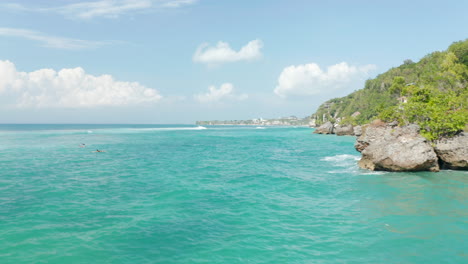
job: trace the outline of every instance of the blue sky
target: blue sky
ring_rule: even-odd
[[[270,0],[232,1],[210,0],[94,0],[83,1],[63,0],[10,1],[0,1],[0,123],[192,123],[197,120],[269,118],[292,115],[302,116],[311,115],[324,100],[344,95],[363,87],[365,80],[400,64],[406,59],[418,60],[429,52],[446,49],[451,43],[468,37],[468,1],[302,1],[296,0],[280,1]]]

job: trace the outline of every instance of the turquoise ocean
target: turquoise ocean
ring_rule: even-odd
[[[0,125],[0,263],[229,263],[468,263],[468,172],[458,171],[407,173],[372,172],[359,169],[356,164],[360,156],[353,148],[354,137],[315,135],[310,128],[218,126],[201,127],[186,125]],[[107,152],[95,153],[96,148]]]

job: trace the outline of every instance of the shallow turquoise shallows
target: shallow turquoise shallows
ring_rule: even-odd
[[[436,173],[389,173],[363,171],[355,165],[360,156],[353,148],[354,138],[312,134],[309,128],[208,127],[147,125],[0,125],[0,263],[136,263],[415,263],[468,263],[468,172],[448,171]],[[107,152],[95,153],[96,148]]]

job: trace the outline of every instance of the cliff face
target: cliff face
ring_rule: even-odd
[[[462,133],[452,138],[444,138],[437,141],[435,145],[435,150],[437,154],[440,159],[442,168],[450,169],[463,170],[468,170],[468,133]]]
[[[398,67],[389,70],[366,82],[365,87],[344,97],[332,99],[322,104],[312,116],[320,126],[315,133],[344,135],[353,134],[359,137],[354,148],[363,154],[358,166],[366,169],[396,171],[438,171],[439,168],[468,170],[468,103],[468,44],[468,40],[453,43],[446,51],[431,53],[416,63],[408,60]],[[381,119],[389,123],[374,121]]]
[[[430,142],[420,134],[420,127],[416,124],[400,127],[396,122],[386,123],[380,120],[375,120],[370,124],[362,126],[340,126],[327,122],[314,131],[315,134],[320,134],[353,135],[357,137],[355,145],[355,149],[362,153],[362,157],[358,164],[362,169],[390,171],[438,171],[441,169],[468,170],[468,133],[460,133],[454,137],[448,138],[443,138],[435,142]]]
[[[362,157],[358,164],[362,168],[372,170],[399,171],[437,171],[441,169],[468,170],[468,133],[461,133],[454,137],[441,139],[432,144],[419,134],[419,126],[412,124],[408,126],[399,127],[394,124],[388,124],[378,121],[363,128],[362,135],[358,137],[355,144],[355,149],[362,153]]]
[[[319,127],[313,132],[316,134],[334,134],[334,126],[331,122],[327,122],[325,123]]]
[[[385,124],[370,124],[357,140],[355,148],[362,153],[362,157],[358,164],[362,168],[372,170],[399,171],[439,171],[438,159],[436,154],[430,143],[423,137],[419,133],[419,128],[416,124],[403,127],[398,127]]]
[[[352,125],[346,125],[342,126],[337,126],[335,129],[335,133],[337,136],[354,135],[354,130]]]
[[[336,125],[328,121],[317,128],[314,132],[316,134],[335,134],[338,136],[352,136],[356,135],[358,136],[360,135],[361,127],[359,126],[346,125],[342,126],[340,125]]]

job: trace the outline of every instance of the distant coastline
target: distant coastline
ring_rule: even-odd
[[[298,118],[294,116],[286,117],[272,119],[268,119],[258,118],[247,120],[222,120],[200,121],[196,121],[196,125],[204,126],[205,125],[234,125],[257,126],[296,126],[309,127],[315,125],[309,117],[302,118]]]

